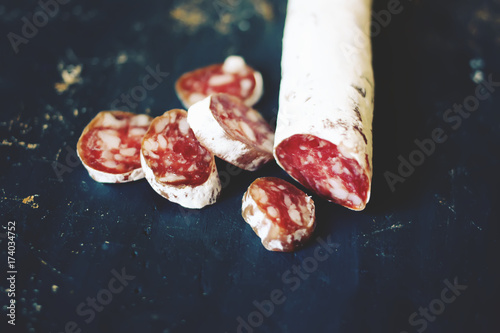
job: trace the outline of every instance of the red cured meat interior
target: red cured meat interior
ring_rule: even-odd
[[[276,149],[276,154],[281,164],[289,174],[302,184],[312,190],[319,195],[329,200],[353,209],[358,209],[363,208],[366,203],[369,187],[369,179],[365,172],[361,167],[358,162],[353,159],[342,156],[339,151],[337,146],[325,140],[320,139],[312,135],[299,135],[294,135],[280,143]],[[353,194],[358,198],[349,197],[349,194]]]
[[[271,153],[274,137],[274,133],[270,126],[258,112],[247,106],[239,100],[226,94],[220,94],[212,96],[210,108],[215,118],[228,135],[232,136],[239,140],[248,144],[267,151]]]
[[[141,167],[140,160],[140,152],[141,142],[143,135],[147,130],[148,126],[130,126],[130,119],[133,115],[129,117],[123,114],[114,114],[115,119],[120,120],[127,119],[126,125],[120,128],[103,126],[98,126],[90,128],[82,137],[81,144],[82,150],[79,152],[86,165],[100,171],[112,174],[119,174],[128,172]],[[120,148],[105,149],[99,136],[101,131],[116,131],[117,136],[120,140]],[[132,155],[128,156],[122,154],[123,149],[130,151],[129,148],[135,149]],[[118,165],[115,167],[110,167],[103,165],[107,162],[114,162]],[[139,129],[138,133],[143,133],[138,135],[131,135],[131,130],[136,130]]]
[[[206,96],[217,93],[226,93],[240,98],[244,100],[251,96],[255,88],[256,84],[252,69],[248,67],[246,73],[241,73],[229,74],[222,71],[223,64],[216,64],[187,73],[179,79],[180,88],[188,94],[199,93]],[[209,85],[210,78],[217,75],[229,75],[233,76],[233,80],[231,82],[219,85]],[[250,80],[251,86],[244,95],[240,83],[245,79]]]
[[[308,226],[311,212],[307,210],[307,195],[289,183],[281,179],[273,177],[258,178],[250,187],[250,192],[253,198],[258,204],[259,208],[282,229],[285,234],[291,234],[298,230]],[[261,192],[259,190],[264,191],[265,195]],[[291,216],[293,213],[293,219]]]
[[[213,157],[198,141],[195,137],[193,131],[187,126],[187,112],[175,112],[171,111],[164,115],[155,119],[150,128],[143,141],[150,140],[157,149],[144,149],[149,144],[143,144],[143,154],[146,161],[160,182],[167,183],[173,185],[189,185],[194,186],[202,184],[208,179],[212,170],[212,165]],[[155,130],[156,125],[163,119],[169,120],[168,124],[158,133]],[[161,135],[165,140],[162,147],[160,136]],[[180,129],[180,124],[184,126],[184,131]],[[161,180],[166,177],[170,180]]]

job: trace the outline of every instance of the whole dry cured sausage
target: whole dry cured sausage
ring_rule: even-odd
[[[371,0],[289,0],[283,40],[282,69],[277,126],[275,136],[274,153],[277,163],[296,180],[322,197],[354,210],[363,210],[370,197],[372,170],[372,125],[374,101],[374,80],[373,76],[370,35]]]
[[[200,208],[215,203],[221,189],[221,185],[218,175],[213,154],[200,145],[189,126],[187,120],[187,112],[179,109],[173,109],[154,119],[151,124],[148,131],[144,137],[141,148],[141,163],[147,180],[155,191],[167,199],[188,208]]]
[[[146,115],[120,111],[101,111],[85,128],[77,143],[77,153],[83,164],[88,171],[90,176],[96,181],[106,183],[120,183],[133,181],[144,178],[144,174],[140,162],[140,148],[142,139],[148,128],[151,122],[152,118]]]
[[[244,219],[261,239],[263,246],[268,250],[273,251],[288,252],[293,251],[304,244],[309,239],[315,228],[315,208],[313,200],[311,198],[291,184],[281,179],[273,177],[263,177],[256,180],[251,184],[242,199],[242,215]]]

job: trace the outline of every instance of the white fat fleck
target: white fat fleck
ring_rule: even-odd
[[[240,127],[244,133],[247,137],[248,138],[253,142],[257,141],[256,140],[256,138],[255,134],[248,124],[244,122],[240,122]]]
[[[239,126],[239,122],[235,119],[230,119],[226,121],[227,125],[231,128],[238,128]]]
[[[137,150],[138,149],[131,147],[133,148],[126,148],[120,149],[120,154],[123,156],[134,156]]]
[[[361,206],[362,204],[362,200],[356,195],[352,193],[348,196],[348,200],[350,200],[352,202],[353,206]]]
[[[118,161],[123,161],[124,159],[124,157],[123,156],[119,154],[115,154],[114,157],[115,160]]]
[[[190,172],[192,172],[196,170],[196,166],[195,164],[191,164],[187,171]]]
[[[245,71],[246,70],[246,66],[245,61],[242,57],[238,56],[230,56],[225,59],[222,69],[225,73],[235,74],[236,73],[241,73]]]
[[[181,175],[171,174],[167,174],[163,177],[159,178],[159,181],[169,183],[169,182],[173,182],[182,181],[186,179],[186,177]]]
[[[275,208],[271,206],[270,205],[267,209],[267,212],[271,217],[276,218],[279,214],[279,213],[276,208]]]
[[[282,190],[286,190],[286,187],[283,185],[278,185],[278,188]]]
[[[259,122],[261,119],[260,114],[256,111],[252,109],[249,109],[246,115],[251,121],[255,122]]]
[[[284,198],[284,202],[287,207],[291,205],[292,203],[291,199],[290,199],[289,195],[286,195],[285,193]]]
[[[242,90],[242,94],[243,96],[247,94],[249,94],[248,93],[252,87],[252,81],[248,79],[244,79],[240,82],[240,86]]]
[[[111,149],[120,147],[119,146],[121,141],[119,136],[117,132],[113,130],[103,130],[98,132],[98,136],[102,141],[105,147]]]
[[[267,203],[268,202],[268,198],[267,193],[263,190],[259,188],[258,191],[258,197],[260,198],[259,201],[263,203]]]
[[[260,191],[258,188],[254,187],[252,187],[250,191],[251,191],[250,194],[251,192],[251,197],[256,201],[258,201],[259,200],[261,196]]]
[[[301,229],[297,230],[294,234],[293,237],[296,241],[300,241],[307,233],[307,230],[305,229]]]
[[[153,157],[151,158],[159,159],[159,155],[156,154],[151,151],[149,151],[148,154],[148,156]]]
[[[336,174],[341,174],[342,172],[342,166],[340,161],[336,160],[334,164],[332,166],[332,171]]]
[[[151,148],[147,150],[155,151],[158,150],[159,144],[159,143],[152,138],[151,138],[145,142],[145,147],[147,142],[147,146]]]
[[[299,224],[297,225],[302,225],[301,216],[301,215],[298,211],[294,209],[290,209],[288,212],[290,217],[294,223]]]
[[[241,117],[242,115],[242,113],[238,107],[235,107],[232,111],[234,115],[238,116],[236,117]]]
[[[189,125],[186,118],[182,118],[179,122],[179,124],[178,124],[180,132],[184,135],[188,135],[189,131]]]
[[[149,116],[142,114],[141,115],[137,115],[131,118],[130,122],[130,126],[144,127],[149,125],[151,121],[151,119]]]
[[[177,113],[175,112],[170,112],[168,111],[164,114],[168,114],[170,118],[170,123],[175,123],[177,119]]]
[[[152,150],[153,146],[152,142],[150,140],[146,140],[143,142],[143,146],[145,150],[150,151]]]
[[[115,162],[110,160],[108,160],[104,162],[103,161],[102,165],[108,168],[111,168],[112,169],[117,167],[119,165]]]
[[[301,211],[303,214],[307,214],[308,212],[308,206],[302,205],[300,207]],[[308,199],[310,199],[309,197]],[[306,200],[307,202],[307,199]]]
[[[330,193],[331,191],[333,197],[338,199],[343,200],[347,199],[349,193],[345,188],[341,182],[335,179],[329,179],[328,182],[330,185]]]
[[[170,120],[168,117],[162,117],[156,122],[154,126],[155,130],[156,133],[160,133],[163,132]]]
[[[283,245],[281,241],[279,240],[272,240],[268,242],[268,247],[272,249],[283,250]]]
[[[116,119],[113,114],[114,113],[109,112],[105,112],[102,114],[104,114],[102,119],[100,125],[104,127],[119,128],[123,127],[127,124],[127,120],[126,118],[121,120]]]
[[[106,160],[110,160],[114,159],[113,153],[110,153],[112,152],[108,150],[104,150],[101,155],[102,158]]]
[[[146,132],[147,131],[143,128],[139,128],[138,127],[130,129],[129,134],[132,136],[144,136]]]
[[[158,134],[157,140],[160,148],[162,149],[166,149],[167,147],[167,141],[165,137],[161,134],[159,136]]]
[[[228,74],[224,74],[222,75],[215,75],[211,77],[210,78],[208,82],[209,85],[212,86],[217,86],[224,85],[230,83],[234,80],[232,75]]]

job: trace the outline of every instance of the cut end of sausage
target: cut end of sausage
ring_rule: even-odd
[[[140,163],[140,148],[142,139],[148,128],[153,118],[143,114],[137,114],[121,111],[102,111],[86,126],[81,135],[77,144],[77,154],[93,179],[99,182],[108,183],[120,183],[134,181],[144,178],[144,174]]]
[[[218,157],[236,166],[249,171],[254,171],[273,159],[273,153],[274,133],[272,129],[259,112],[246,105],[236,97],[226,94],[214,94],[190,107],[188,114],[188,122],[201,144]]]
[[[242,199],[242,215],[244,219],[261,239],[263,245],[268,251],[291,252],[296,250],[307,242],[315,229],[315,208],[313,200],[311,198],[291,184],[281,179],[273,177],[263,177],[256,180],[251,184]]]
[[[358,161],[342,152],[337,145],[312,135],[296,134],[282,141],[275,149],[275,157],[279,165],[290,175],[300,183],[320,196],[350,209],[358,211],[365,208],[370,196],[371,179],[369,170],[363,168]]]
[[[175,109],[169,111],[153,120],[142,142],[141,152],[141,163],[147,180],[156,192],[167,199],[188,208],[200,208],[214,203],[220,194],[221,186],[217,171],[213,154],[206,150],[197,140],[187,122],[187,111]]]
[[[242,57],[233,55],[226,58],[225,63],[210,65],[184,74],[176,81],[175,88],[177,95],[185,107],[188,108],[212,94],[222,93],[226,93],[239,98],[248,106],[252,106],[259,101],[263,93],[263,82],[261,74],[246,64]]]

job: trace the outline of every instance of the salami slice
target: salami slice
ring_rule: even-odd
[[[201,144],[218,157],[245,170],[254,171],[262,166],[273,158],[273,149],[274,133],[272,129],[259,112],[245,105],[242,101],[235,97],[227,94],[216,94],[208,97],[189,108],[188,117],[188,122]]]
[[[289,0],[283,42],[282,67],[282,79],[280,88],[279,105],[274,152],[277,163],[295,179],[322,197],[354,210],[363,210],[370,197],[372,169],[372,125],[374,101],[374,83],[371,59],[370,26],[371,0],[310,0]]]
[[[141,162],[147,180],[155,191],[167,199],[188,208],[200,208],[214,203],[219,195],[221,187],[213,155],[198,142],[188,124],[186,111],[178,109],[173,109],[154,119],[142,142],[141,153]]]
[[[120,111],[102,111],[86,126],[77,143],[77,153],[84,166],[88,171],[90,176],[96,181],[106,183],[120,183],[133,181],[144,178],[144,174],[140,162],[140,148],[142,139],[148,128],[151,122],[152,118],[146,115]]]
[[[238,97],[248,106],[252,106],[258,102],[262,95],[263,91],[263,82],[261,74],[247,65],[242,57],[238,56],[229,56],[224,63],[207,66],[182,75],[177,81],[175,87],[178,97],[186,108],[188,108],[197,102],[212,94],[219,93],[226,93]]]
[[[291,184],[281,179],[273,177],[264,177],[256,180],[251,184],[242,199],[242,215],[244,219],[261,239],[262,243],[267,250],[273,251],[288,252],[293,251],[304,244],[309,239],[315,228],[315,208],[313,200],[311,198]]]

